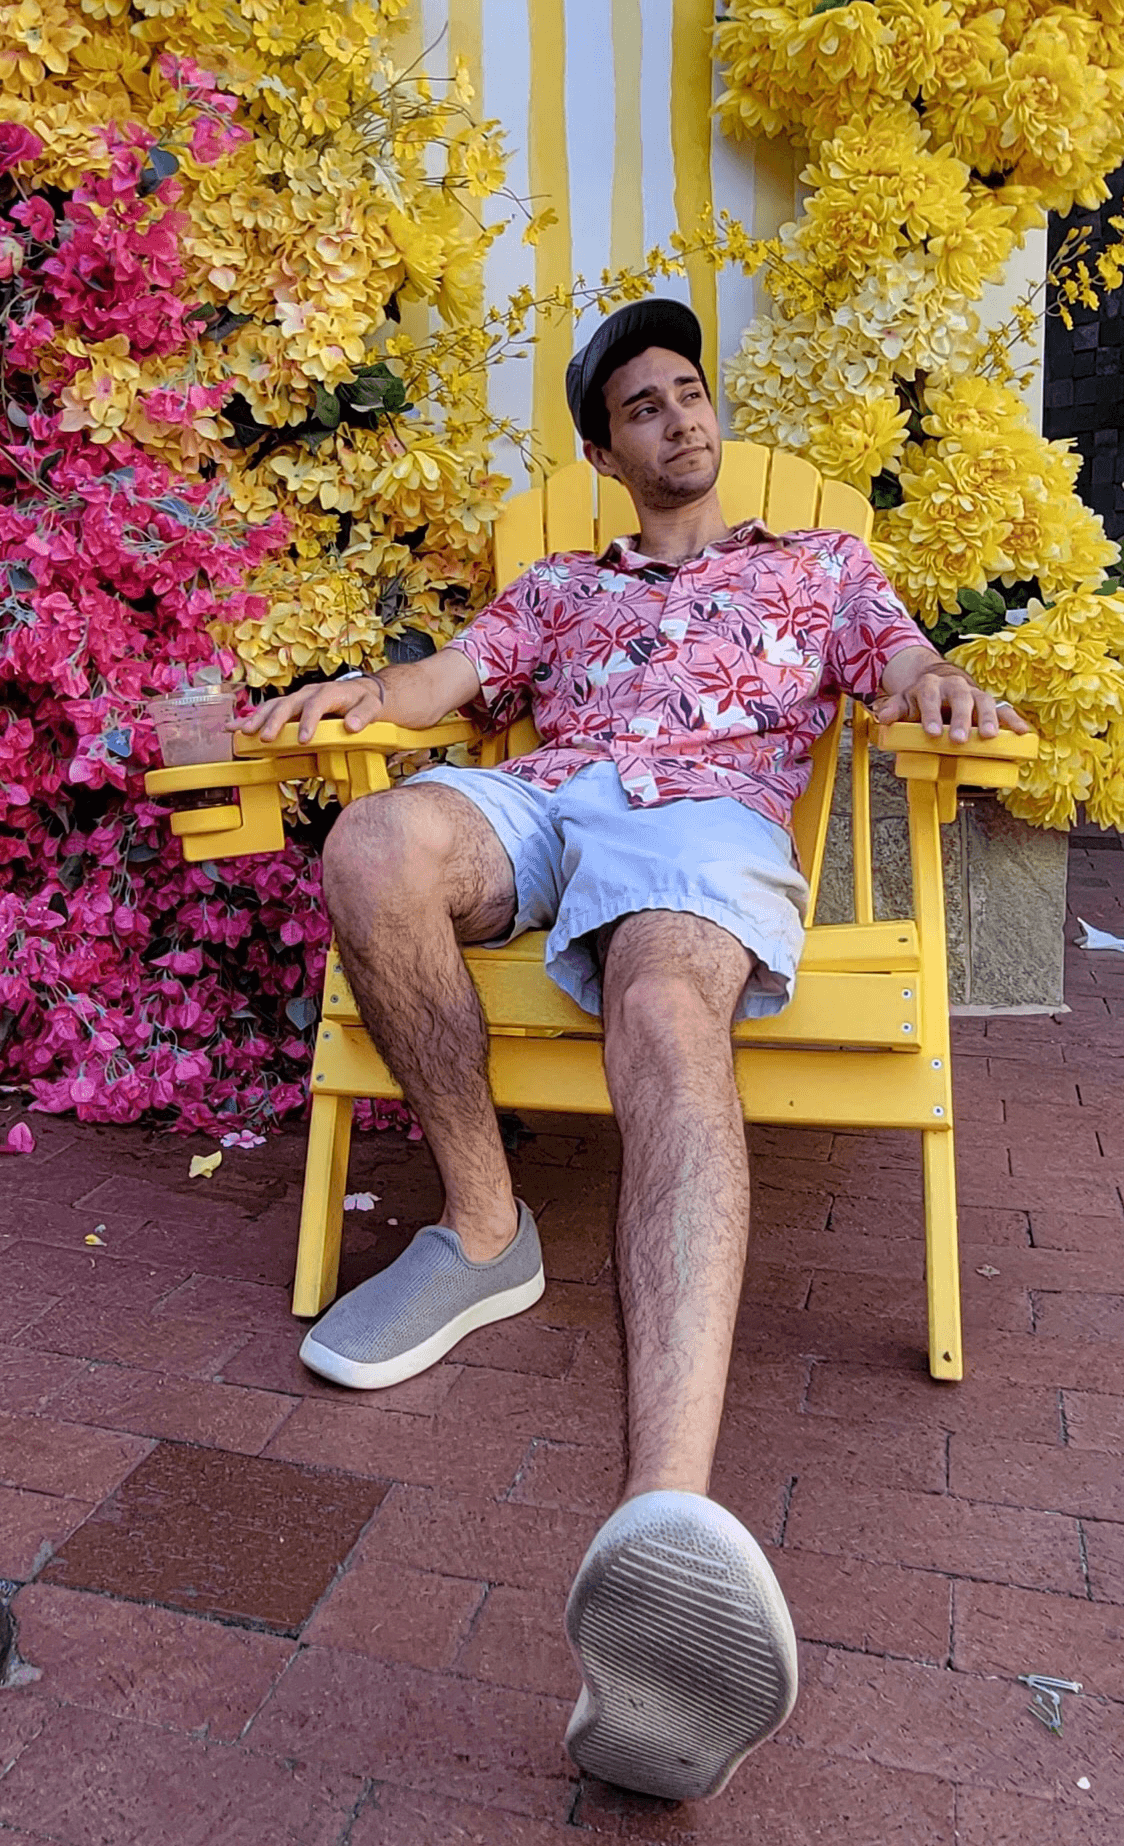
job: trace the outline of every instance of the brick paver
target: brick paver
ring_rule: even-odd
[[[287,1303],[304,1153],[300,1130],[226,1157],[214,1180],[188,1180],[193,1141],[35,1116],[36,1153],[0,1163],[0,1597],[11,1600],[19,1647],[0,1695],[0,1841],[17,1846],[163,1846],[168,1838],[240,1846],[554,1846],[587,1835],[651,1846],[802,1846],[826,1838],[836,1846],[1104,1846],[1124,1833],[1124,958],[1070,951],[1068,1015],[957,1021],[955,1032],[968,1380],[953,1388],[927,1378],[918,1148],[908,1136],[752,1129],[756,1222],[713,1489],[767,1545],[801,1636],[802,1694],[792,1721],[712,1803],[674,1807],[580,1780],[560,1744],[577,1680],[559,1619],[575,1565],[623,1482],[623,1361],[609,1265],[618,1145],[611,1123],[535,1116],[513,1160],[520,1191],[540,1214],[550,1284],[531,1314],[473,1336],[442,1366],[379,1397],[352,1397],[304,1372]],[[349,1287],[393,1257],[439,1199],[425,1149],[395,1134],[357,1140],[352,1181],[379,1194],[375,1212],[349,1215],[342,1275]],[[1071,854],[1073,911],[1124,930],[1124,858],[1118,840],[1083,834]],[[1055,1737],[1028,1712],[1027,1671],[1082,1680]]]

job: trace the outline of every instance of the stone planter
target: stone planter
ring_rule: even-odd
[[[1032,827],[1010,815],[989,791],[964,791],[955,823],[941,828],[947,920],[950,1000],[956,1011],[1043,1012],[1063,1010],[1064,936],[1068,834]],[[893,772],[892,757],[871,750],[871,792],[875,918],[912,915],[906,788]],[[850,836],[851,802],[849,732],[845,732],[816,914],[818,923],[846,922],[853,919]]]

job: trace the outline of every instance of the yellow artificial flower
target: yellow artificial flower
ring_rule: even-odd
[[[830,417],[812,420],[809,430],[808,451],[810,457],[826,475],[845,481],[867,493],[875,477],[884,471],[896,469],[905,446],[909,412],[900,407],[897,393],[879,399],[862,399],[841,403]]]
[[[935,375],[929,382],[925,394],[926,413],[922,421],[926,432],[935,437],[965,435],[972,433],[987,436],[1009,431],[1022,431],[1029,428],[1028,412],[1024,401],[1012,391],[976,374],[970,373],[950,376]]]
[[[141,377],[141,367],[129,357],[129,339],[121,333],[105,341],[84,347],[77,341],[64,341],[66,350],[87,359],[88,365],[60,393],[61,416],[60,427],[66,431],[86,430],[93,442],[101,444],[112,442],[122,430],[133,406],[133,398]]]
[[[69,68],[69,54],[89,36],[87,29],[76,20],[63,0],[15,0],[14,4],[0,5],[0,82],[6,95],[21,93],[32,95],[51,76],[65,76]]]

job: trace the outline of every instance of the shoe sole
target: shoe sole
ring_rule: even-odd
[[[662,1492],[641,1495],[621,1507],[595,1539],[578,1573],[566,1609],[566,1633],[585,1682],[564,1740],[578,1768],[609,1783],[676,1801],[697,1799],[717,1794],[747,1754],[780,1727],[794,1706],[797,1690],[796,1638],[780,1587],[759,1545],[731,1514],[700,1495]]]
[[[538,1302],[546,1287],[543,1267],[529,1282],[474,1303],[423,1342],[387,1360],[367,1364],[350,1359],[317,1342],[315,1328],[308,1333],[302,1343],[299,1357],[310,1370],[333,1382],[359,1390],[383,1389],[415,1376],[435,1364],[472,1331],[480,1327],[519,1314]]]

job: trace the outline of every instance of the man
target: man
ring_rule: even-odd
[[[731,1064],[731,1021],[778,1011],[788,1000],[800,955],[806,890],[788,832],[793,801],[807,780],[810,748],[843,691],[879,700],[883,718],[919,717],[930,732],[997,734],[995,703],[925,641],[858,540],[836,533],[771,534],[756,520],[729,529],[715,494],[722,444],[701,363],[701,330],[688,308],[651,299],[616,312],[569,365],[566,394],[589,461],[630,489],[640,529],[602,555],[562,554],[533,567],[434,657],[361,679],[305,688],[260,709],[242,727],[269,739],[299,714],[302,742],[328,714],[355,730],[377,719],[422,728],[469,704],[503,722],[529,698],[543,746],[498,770],[435,769],[347,808],[325,844],[325,897],[364,1023],[418,1116],[446,1187],[441,1225],[423,1228],[398,1260],[335,1304],[305,1339],[301,1356],[315,1372],[360,1390],[394,1384],[434,1363],[471,1329],[530,1307],[545,1287],[536,1224],[513,1192],[487,1081],[487,1034],[459,944],[495,944],[531,927],[549,928],[547,972],[589,1011],[603,1013],[605,1072],[624,1147],[616,1258],[629,1361],[629,1471],[621,1503],[586,1555],[567,1604],[567,1630],[585,1681],[566,1741],[582,1769],[632,1788],[675,1798],[712,1794],[789,1713],[796,1694],[796,1641],[777,1581],[750,1533],[707,1497],[746,1251],[750,1201],[744,1127]]]

